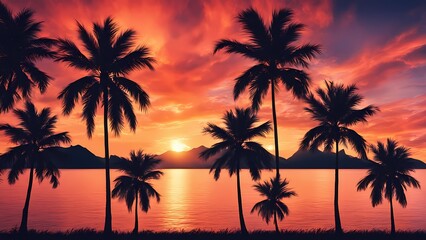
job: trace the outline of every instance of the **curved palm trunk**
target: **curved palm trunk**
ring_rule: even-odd
[[[29,180],[26,198],[23,210],[21,224],[19,230],[19,232],[27,232],[28,229],[27,228],[28,216],[29,206],[32,188],[33,183],[34,167],[34,161],[32,161],[30,171]]]
[[[240,175],[239,160],[238,162],[238,166],[236,174],[237,176],[237,187],[238,203],[239,215],[241,231],[243,234],[247,234],[248,232],[245,223],[243,214],[242,203],[241,189],[240,182]]]
[[[137,234],[138,232],[138,193],[136,190],[135,197],[135,225],[133,231],[134,234]]]
[[[279,230],[277,218],[277,214],[278,213],[274,212],[274,219],[275,229],[277,233],[281,232]]]
[[[275,87],[274,80],[271,80],[271,87],[272,105],[273,124],[274,126],[274,134],[275,152],[276,170],[276,178],[278,179],[280,178],[279,167],[279,150],[278,131],[277,127],[278,127],[276,114],[275,99]]]
[[[108,234],[112,232],[112,226],[111,205],[111,200],[110,179],[110,174],[109,155],[109,151],[108,130],[108,90],[105,86],[103,93],[104,116],[104,139],[105,155],[105,159],[106,181],[106,199],[105,218],[104,233]]]
[[[341,225],[341,223],[339,211],[338,194],[339,182],[339,171],[338,152],[339,150],[338,145],[338,141],[336,141],[336,152],[335,171],[335,185],[334,200],[334,204],[335,224],[335,232],[338,233],[342,233],[343,231]]]
[[[390,207],[391,223],[391,234],[395,234],[395,224],[394,217],[393,204],[392,200],[393,196],[391,194],[391,197],[389,201],[390,201]]]

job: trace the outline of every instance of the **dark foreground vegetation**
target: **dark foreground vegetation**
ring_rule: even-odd
[[[248,235],[243,235],[239,232],[225,230],[216,232],[196,230],[187,232],[183,231],[173,231],[157,232],[145,231],[141,232],[136,235],[131,233],[118,232],[114,232],[108,237],[101,232],[89,229],[83,229],[81,230],[73,230],[65,232],[59,232],[37,231],[31,230],[25,235],[21,235],[18,231],[0,232],[0,239],[4,240],[21,239],[29,239],[58,240],[65,239],[69,240],[98,239],[133,239],[156,240],[163,240],[174,239],[182,240],[186,239],[195,240],[207,240],[211,239],[228,240],[244,239],[257,240],[271,240],[275,239],[296,240],[356,240],[364,239],[385,240],[393,239],[391,240],[422,240],[426,239],[426,231],[417,231],[413,232],[407,231],[398,231],[393,236],[384,231],[351,231],[341,234],[335,234],[334,230],[324,230],[320,229],[316,230],[300,231],[285,231],[280,234],[270,231],[258,231],[252,232]]]

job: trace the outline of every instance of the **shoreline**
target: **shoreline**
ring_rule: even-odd
[[[386,239],[401,240],[406,239],[415,240],[426,239],[426,230],[410,231],[398,231],[393,236],[387,231],[376,230],[366,231],[360,230],[343,232],[343,234],[335,234],[333,229],[311,229],[313,230],[284,231],[278,234],[274,231],[257,231],[249,232],[249,235],[243,235],[238,231],[220,230],[222,231],[206,231],[202,230],[182,231],[142,231],[135,235],[129,232],[114,231],[111,236],[105,236],[103,232],[92,229],[74,229],[66,231],[45,231],[31,230],[23,236],[14,229],[9,231],[0,231],[0,239],[4,240],[15,239],[44,239],[49,240],[74,239],[78,240],[89,239],[151,239],[155,240],[182,239],[200,240],[217,239],[226,240],[243,239],[262,240],[273,239],[300,240],[307,239],[311,240],[316,239],[322,240],[345,239],[349,240],[362,239],[373,239],[377,240]]]

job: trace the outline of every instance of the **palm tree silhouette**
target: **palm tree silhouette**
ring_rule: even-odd
[[[60,175],[58,168],[47,158],[48,154],[55,154],[53,147],[58,146],[62,143],[66,144],[71,142],[68,132],[54,133],[54,129],[57,121],[57,116],[51,116],[51,112],[49,108],[45,108],[38,112],[34,105],[27,101],[25,105],[25,110],[15,110],[13,111],[19,120],[18,127],[15,127],[8,124],[0,124],[0,131],[4,131],[5,135],[9,137],[11,142],[18,145],[11,148],[6,152],[0,156],[0,161],[6,161],[11,167],[8,177],[9,184],[13,184],[19,179],[19,175],[23,173],[24,169],[30,167],[29,183],[19,232],[27,232],[28,211],[34,175],[41,182],[45,178],[49,178],[53,188],[57,187],[59,183],[58,179]]]
[[[295,44],[299,39],[304,26],[303,24],[292,22],[293,15],[293,11],[289,9],[283,9],[273,12],[272,20],[269,26],[265,25],[264,21],[258,12],[251,7],[238,15],[238,21],[242,24],[244,33],[248,34],[249,41],[245,42],[240,42],[236,40],[224,39],[218,41],[215,46],[214,53],[222,49],[229,53],[236,53],[255,61],[257,64],[253,66],[237,77],[233,92],[235,101],[248,86],[250,93],[250,98],[252,102],[252,109],[257,112],[261,104],[269,89],[271,87],[272,109],[273,123],[274,129],[275,151],[276,170],[277,178],[279,178],[279,150],[278,131],[275,102],[275,92],[278,88],[280,82],[284,85],[286,89],[292,92],[295,97],[300,98],[305,96],[308,92],[310,79],[307,73],[293,67],[302,67],[307,68],[310,60],[320,53],[320,49],[319,45],[308,44],[297,46]]]
[[[133,233],[138,233],[138,198],[139,196],[140,205],[143,212],[148,212],[150,205],[150,197],[156,198],[158,203],[160,200],[160,194],[155,190],[149,180],[156,180],[160,178],[163,172],[154,169],[161,162],[154,155],[144,154],[142,150],[137,151],[139,152],[131,151],[130,155],[130,159],[123,162],[123,164],[118,168],[126,174],[118,177],[114,180],[115,186],[112,192],[112,196],[121,200],[125,200],[130,213],[134,202],[135,202],[135,224]]]
[[[39,60],[53,58],[55,53],[50,49],[56,40],[44,37],[38,37],[42,27],[42,22],[36,22],[33,17],[34,12],[29,9],[24,9],[15,15],[11,11],[4,3],[0,2],[0,96],[0,112],[7,112],[14,107],[15,103],[20,99],[28,99],[30,98],[33,87],[37,87],[41,93],[45,92],[52,78],[38,68],[34,63]]]
[[[271,123],[268,121],[258,126],[254,126],[259,120],[250,108],[244,109],[236,108],[235,113],[231,110],[224,113],[223,121],[226,127],[223,128],[209,122],[202,132],[212,135],[212,137],[221,141],[212,145],[212,147],[207,149],[200,153],[201,158],[208,159],[217,154],[221,154],[215,160],[209,172],[214,171],[214,179],[218,181],[222,168],[227,168],[231,177],[235,173],[237,177],[237,192],[240,224],[242,233],[246,234],[247,232],[243,215],[240,181],[240,171],[242,162],[248,166],[252,179],[256,180],[260,179],[260,172],[262,168],[270,167],[271,156],[268,151],[263,148],[261,144],[251,140],[256,137],[264,137],[271,129]]]
[[[146,110],[150,104],[148,94],[135,82],[125,77],[131,71],[147,67],[152,70],[155,60],[149,56],[149,48],[142,46],[132,49],[135,44],[135,31],[130,29],[118,34],[118,28],[111,17],[107,17],[102,26],[94,22],[93,27],[93,34],[89,33],[84,26],[78,23],[79,37],[89,56],[84,55],[74,43],[66,39],[58,39],[59,54],[57,60],[64,62],[75,68],[87,71],[88,75],[77,80],[68,85],[57,97],[63,101],[63,114],[69,115],[80,97],[83,103],[83,110],[82,117],[86,122],[88,138],[91,138],[95,127],[94,117],[98,106],[101,101],[104,111],[104,138],[106,181],[106,208],[104,233],[111,233],[112,229],[109,160],[108,121],[109,120],[111,130],[118,136],[124,125],[125,120],[129,121],[131,131],[136,131],[137,121],[133,108],[131,97],[139,105],[141,110]]]
[[[357,191],[365,190],[370,186],[372,191],[370,197],[372,202],[372,206],[374,207],[382,203],[383,196],[390,201],[391,230],[391,234],[395,234],[395,225],[392,199],[395,197],[402,207],[407,207],[407,201],[405,193],[408,187],[420,188],[420,183],[415,178],[410,175],[410,172],[414,172],[414,168],[413,161],[409,158],[410,154],[409,149],[402,146],[398,146],[398,143],[394,140],[388,138],[386,147],[382,142],[377,142],[377,147],[370,144],[370,148],[374,154],[374,161],[368,172],[367,176],[358,182],[357,187]]]
[[[279,229],[277,220],[277,216],[281,222],[285,216],[289,214],[289,210],[287,205],[280,200],[284,198],[289,198],[293,196],[297,196],[295,192],[288,188],[288,182],[285,178],[282,182],[279,178],[271,178],[270,181],[264,181],[264,183],[259,183],[253,186],[260,194],[262,196],[267,198],[257,203],[252,207],[251,213],[258,210],[258,213],[262,218],[268,224],[272,217],[274,219],[275,229],[277,233],[279,233]]]
[[[339,154],[339,143],[342,143],[344,146],[351,145],[356,152],[364,159],[366,159],[366,142],[364,138],[356,132],[348,127],[350,127],[360,122],[367,122],[367,117],[371,116],[377,112],[378,108],[372,105],[366,107],[361,109],[355,109],[356,106],[360,104],[363,98],[356,93],[357,88],[354,84],[346,87],[341,84],[336,84],[326,81],[326,90],[319,88],[316,91],[320,99],[315,98],[312,93],[307,96],[306,101],[310,106],[304,109],[310,113],[313,119],[319,122],[318,126],[311,129],[305,134],[300,144],[300,148],[304,150],[308,149],[312,150],[316,150],[319,146],[324,145],[324,151],[331,151],[334,144],[336,149],[335,172],[334,206],[335,218],[335,230],[338,234],[342,232],[338,203],[339,169],[338,152]]]

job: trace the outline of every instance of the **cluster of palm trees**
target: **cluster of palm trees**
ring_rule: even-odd
[[[280,199],[296,196],[295,192],[288,188],[288,181],[280,178],[278,135],[275,99],[280,83],[297,98],[302,99],[310,106],[305,109],[319,125],[306,132],[300,144],[300,150],[316,150],[323,145],[325,151],[331,151],[335,146],[335,182],[334,203],[335,229],[336,233],[343,233],[340,219],[338,194],[339,184],[339,145],[352,146],[362,159],[367,159],[367,144],[365,139],[350,127],[361,122],[367,122],[367,117],[374,115],[379,109],[372,105],[360,109],[356,108],[364,98],[358,94],[356,85],[346,86],[325,81],[326,89],[318,88],[315,95],[309,91],[311,79],[305,71],[297,68],[307,68],[310,61],[322,52],[320,46],[313,44],[296,45],[304,28],[303,24],[292,22],[293,12],[288,9],[274,11],[271,22],[267,26],[257,10],[250,8],[238,14],[238,20],[248,37],[246,42],[229,39],[222,39],[217,42],[214,52],[224,49],[227,53],[238,54],[250,59],[257,63],[236,78],[233,92],[235,101],[248,87],[252,104],[251,108],[225,112],[223,119],[225,128],[209,123],[203,131],[220,141],[199,155],[206,159],[214,156],[215,160],[210,171],[214,171],[214,179],[218,179],[222,168],[228,169],[231,176],[236,173],[240,225],[242,233],[247,233],[243,215],[239,173],[244,163],[248,169],[253,180],[260,180],[260,170],[268,167],[268,161],[271,157],[261,145],[253,140],[254,137],[264,137],[271,129],[269,121],[257,126],[252,126],[258,121],[256,114],[271,87],[272,114],[275,146],[276,177],[262,183],[258,183],[254,187],[265,199],[255,204],[251,212],[257,211],[267,224],[273,218],[276,231],[279,232],[277,217],[281,220],[290,213],[288,207]],[[358,183],[358,190],[364,190],[371,184],[373,189],[371,196],[373,207],[382,202],[382,194],[391,202],[391,232],[395,233],[392,199],[394,195],[402,206],[406,206],[405,190],[407,186],[419,188],[420,184],[409,174],[413,169],[408,150],[403,147],[397,147],[397,142],[388,138],[388,147],[384,148],[382,143],[378,142],[378,147],[371,145],[375,161],[367,176]]]
[[[14,183],[25,168],[30,168],[30,177],[27,195],[20,228],[21,232],[27,232],[28,207],[31,194],[34,169],[39,180],[49,177],[54,189],[58,184],[59,170],[49,161],[47,155],[56,153],[50,148],[71,141],[67,132],[57,134],[53,132],[57,118],[51,115],[50,111],[47,107],[39,113],[30,101],[32,89],[37,86],[41,93],[45,92],[52,78],[36,67],[35,62],[42,59],[54,59],[77,69],[86,71],[87,75],[82,77],[71,83],[57,96],[63,103],[63,115],[69,115],[81,98],[83,106],[82,118],[86,121],[88,138],[92,136],[95,126],[94,119],[97,107],[101,105],[104,111],[105,166],[106,174],[106,202],[104,231],[109,234],[112,230],[110,176],[109,155],[108,124],[115,135],[119,135],[127,120],[132,131],[136,131],[137,121],[132,102],[136,102],[142,110],[146,110],[150,104],[148,94],[135,82],[127,78],[127,74],[134,70],[146,68],[153,70],[155,59],[150,56],[149,48],[143,46],[135,47],[135,31],[129,29],[120,33],[117,24],[109,16],[102,24],[94,23],[91,32],[78,22],[78,35],[83,44],[84,52],[73,42],[67,39],[52,39],[38,36],[41,31],[42,23],[34,21],[32,10],[26,9],[14,15],[6,5],[0,2],[0,91],[0,112],[4,113],[14,108],[15,104],[21,99],[26,99],[25,110],[14,110],[15,115],[21,120],[17,127],[5,124],[0,125],[0,129],[18,146],[1,155],[0,160],[10,162],[11,169],[8,178],[10,184]],[[142,184],[142,190],[136,191],[135,196],[139,191],[142,209],[147,212],[146,196],[159,198],[158,194],[153,195],[151,189]],[[144,167],[147,175],[158,162],[154,161],[150,166],[145,166],[152,160],[147,160],[136,173],[142,175]],[[115,192],[119,198],[125,189],[119,177],[116,188],[120,189]],[[157,175],[139,180],[145,182],[150,179],[156,179],[161,175]],[[136,157],[146,157],[142,153]],[[141,176],[136,175],[136,179]]]
[[[44,59],[52,59],[88,73],[65,87],[58,97],[63,103],[63,115],[69,115],[81,99],[83,107],[81,115],[87,126],[87,135],[91,139],[95,126],[94,118],[98,107],[103,107],[104,133],[106,199],[104,233],[112,233],[111,195],[125,201],[130,212],[135,202],[135,225],[134,232],[138,232],[138,204],[145,213],[150,209],[150,197],[160,201],[160,195],[149,181],[160,178],[163,173],[155,169],[160,161],[153,155],[133,151],[120,168],[125,174],[116,178],[114,190],[110,189],[110,179],[108,126],[115,135],[119,135],[127,121],[132,131],[136,131],[137,121],[133,106],[135,101],[142,111],[150,106],[149,96],[138,84],[126,77],[131,71],[147,68],[154,71],[155,58],[151,57],[149,48],[143,45],[136,47],[135,31],[129,29],[121,32],[112,18],[108,17],[101,23],[94,23],[91,30],[77,22],[78,36],[82,43],[82,47],[68,39],[52,39],[39,36],[43,24],[34,20],[32,10],[25,9],[15,15],[0,1],[0,113],[13,112],[19,120],[18,125],[0,124],[0,129],[17,146],[0,155],[0,162],[6,162],[9,167],[8,182],[12,185],[26,168],[30,169],[28,188],[20,229],[23,233],[27,231],[28,211],[34,175],[40,182],[47,177],[54,188],[58,186],[59,171],[49,159],[58,154],[53,147],[72,141],[67,132],[54,133],[57,120],[48,107],[38,111],[31,101],[33,87],[38,89],[43,95],[53,78],[38,68],[34,62]],[[222,169],[227,169],[231,175],[236,174],[239,213],[241,232],[248,233],[243,216],[240,180],[240,169],[248,168],[253,180],[261,179],[261,169],[272,167],[273,156],[253,139],[264,136],[274,129],[276,177],[255,185],[255,189],[266,199],[255,204],[251,212],[257,212],[268,223],[273,218],[276,231],[280,231],[277,222],[289,214],[289,209],[282,199],[297,195],[288,186],[288,181],[280,177],[278,131],[275,98],[281,84],[297,98],[302,99],[310,106],[304,109],[320,124],[306,133],[300,145],[300,149],[316,149],[323,145],[325,150],[331,151],[334,145],[336,149],[335,189],[335,214],[336,232],[342,232],[338,204],[338,158],[339,144],[351,145],[362,158],[366,158],[367,143],[359,134],[349,128],[359,122],[364,122],[378,111],[377,107],[371,105],[361,109],[356,109],[362,100],[354,85],[346,86],[327,81],[325,90],[319,88],[316,92],[320,99],[309,91],[311,79],[303,69],[308,67],[310,61],[320,53],[320,46],[313,44],[296,45],[305,25],[292,22],[293,13],[289,8],[273,12],[271,23],[267,25],[256,10],[250,8],[238,14],[238,19],[249,38],[247,42],[225,39],[217,41],[214,52],[223,50],[229,53],[236,53],[253,60],[257,63],[237,77],[234,89],[235,101],[248,87],[252,104],[250,108],[237,108],[226,112],[223,118],[225,128],[209,123],[203,131],[220,141],[200,154],[204,158],[216,158],[210,171],[214,171],[214,178],[218,180]],[[420,187],[419,183],[408,174],[414,169],[410,165],[408,148],[398,147],[395,141],[389,140],[386,148],[380,141],[377,147],[371,146],[375,162],[368,175],[358,183],[358,190],[363,190],[372,185],[372,206],[382,203],[382,194],[391,202],[392,233],[395,231],[392,204],[393,196],[404,207],[407,203],[404,192],[407,186]],[[271,88],[272,122],[268,121],[256,126],[259,120],[256,114],[268,92]],[[22,99],[26,101],[24,110],[14,109],[17,102]]]

